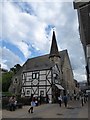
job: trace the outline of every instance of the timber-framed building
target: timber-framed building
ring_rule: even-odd
[[[41,95],[44,97],[47,95],[48,95],[51,102],[55,102],[57,101],[57,97],[61,94],[59,93],[66,90],[68,93],[73,94],[74,90],[74,85],[73,74],[69,58],[67,50],[64,50],[59,52],[56,40],[55,31],[53,31],[52,40],[51,48],[50,50],[50,54],[45,55],[33,58],[28,59],[17,74],[13,77],[11,87],[10,85],[9,91],[15,93],[15,94],[19,94],[23,97],[27,96],[27,97],[31,96],[31,94],[38,97]]]

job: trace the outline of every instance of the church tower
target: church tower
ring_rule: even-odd
[[[61,62],[60,53],[59,53],[57,44],[56,40],[55,31],[53,31],[52,40],[50,52],[49,57],[50,61],[53,65],[52,72],[52,101],[53,103],[59,101],[57,99],[60,94],[60,88],[56,86],[57,84],[60,85],[62,81],[62,77],[61,66]]]
[[[60,57],[57,44],[56,40],[55,31],[53,31],[52,40],[52,42],[49,56],[50,61],[51,61],[56,64],[59,62],[60,62]]]

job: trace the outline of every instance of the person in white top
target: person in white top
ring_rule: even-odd
[[[62,98],[62,97],[61,94],[58,98],[59,104],[61,108]]]
[[[31,107],[29,108],[28,113],[31,113],[29,112],[33,113],[33,107],[37,106],[36,105],[35,102],[35,98],[33,96],[31,102]]]

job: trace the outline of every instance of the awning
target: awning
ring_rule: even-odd
[[[59,88],[57,89],[63,90],[65,89],[60,85],[58,84],[54,84]]]

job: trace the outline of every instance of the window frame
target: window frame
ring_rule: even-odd
[[[33,73],[32,74],[32,79],[39,79],[39,72],[35,72]]]

